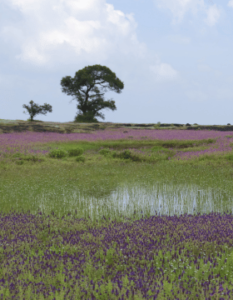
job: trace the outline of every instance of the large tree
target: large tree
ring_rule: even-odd
[[[107,109],[116,110],[115,101],[111,100],[104,100],[104,93],[100,93],[99,89],[96,85],[100,84],[102,91],[106,91],[107,88],[118,93],[124,88],[124,84],[110,69],[105,66],[97,65],[92,65],[84,68],[76,72],[74,78],[67,76],[61,79],[62,92],[66,93],[75,97],[78,102],[77,108],[79,109],[77,116],[75,117],[75,121],[80,122],[97,122],[96,116],[104,119],[104,115],[100,111],[103,109]],[[94,94],[88,94],[92,92]]]
[[[30,107],[29,105],[25,105],[24,103],[23,108],[27,109],[28,112],[30,116],[30,120],[33,121],[34,116],[38,114],[42,114],[46,115],[47,112],[52,112],[52,106],[48,104],[45,103],[44,105],[40,106],[37,104],[32,101],[34,100],[32,100],[28,103],[30,103]]]

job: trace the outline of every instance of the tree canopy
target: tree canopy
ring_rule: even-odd
[[[25,105],[24,103],[23,108],[27,109],[28,112],[30,116],[30,120],[33,121],[34,116],[38,114],[42,114],[46,115],[47,112],[52,112],[52,106],[46,103],[42,106],[40,106],[37,104],[32,101],[34,100],[32,100],[28,103],[30,103],[30,107],[29,105]]]
[[[95,85],[101,85],[101,92],[105,91],[109,89],[118,93],[124,88],[124,84],[110,69],[105,66],[97,65],[92,65],[84,68],[76,72],[74,78],[70,76],[63,77],[61,81],[62,91],[68,95],[72,95],[78,102],[77,109],[78,107],[78,113],[76,117],[75,116],[75,121],[80,122],[97,122],[96,116],[104,119],[104,115],[100,111],[103,109],[109,109],[113,111],[117,109],[115,103],[112,99],[108,100],[104,100],[104,93],[100,93],[99,87]],[[88,94],[92,92],[94,94]]]

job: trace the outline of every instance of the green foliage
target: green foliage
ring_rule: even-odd
[[[214,142],[216,140],[214,139],[209,139],[205,140],[193,141],[183,140],[179,140],[167,141],[163,141],[159,144],[163,147],[168,148],[180,149],[184,149],[193,147],[206,143],[206,144],[210,144]]]
[[[40,160],[40,158],[38,156],[34,155],[26,155],[22,157],[23,160],[28,161],[36,162]]]
[[[167,149],[159,145],[157,146],[152,147],[152,149],[151,150],[155,152],[160,151],[167,151]]]
[[[111,248],[107,250],[106,259],[106,264],[110,266],[114,264],[114,260],[115,261],[117,257],[116,256],[115,249],[113,248]]]
[[[135,151],[128,150],[120,151],[112,151],[108,149],[101,149],[98,153],[106,157],[119,158],[119,159],[135,161],[136,162],[153,162],[157,161],[166,160],[170,157],[174,156],[175,152],[172,150],[167,149],[160,146],[156,146],[151,149],[148,149],[148,153],[145,149],[145,153],[139,153]]]
[[[86,114],[82,113],[78,113],[75,118],[74,122],[83,123],[98,123],[98,120],[95,118],[93,113],[89,112],[85,113]]]
[[[130,159],[131,157],[131,152],[128,150],[126,150],[124,151],[119,154],[119,158],[126,159]]]
[[[16,159],[15,163],[19,165],[21,165],[25,162],[23,161],[29,161],[33,162],[44,161],[44,158],[42,157],[40,157],[36,155],[31,154],[25,155],[21,153],[14,153],[11,157]]]
[[[46,115],[48,111],[49,112],[52,112],[52,106],[46,103],[42,106],[40,106],[37,104],[32,101],[34,100],[29,101],[30,105],[31,106],[23,104],[23,108],[27,109],[28,112],[30,116],[30,121],[33,121],[34,116],[38,114],[42,114]]]
[[[85,157],[81,155],[82,156],[78,156],[76,159],[77,162],[85,162]]]
[[[104,156],[107,156],[112,152],[108,149],[102,149],[99,151],[99,155],[100,154]]]
[[[233,153],[229,154],[224,157],[229,161],[233,161]]]
[[[49,157],[54,158],[63,158],[67,156],[67,152],[61,149],[55,149],[49,152]]]
[[[111,154],[113,158],[116,158],[117,156],[117,152],[115,151],[111,151]]]
[[[213,154],[204,154],[200,156],[199,156],[198,160],[201,161],[209,161],[218,160],[219,158],[219,157]]]
[[[18,152],[16,153],[15,153],[11,156],[14,158],[21,158],[22,156],[22,154]]]
[[[84,151],[83,148],[79,147],[77,148],[68,150],[68,153],[70,157],[74,156],[78,156],[82,155]]]
[[[149,157],[141,155],[137,153],[133,152],[129,150],[125,150],[123,151],[122,151],[118,153],[116,152],[112,153],[112,157],[117,158],[124,159],[124,160],[141,161],[147,161]]]
[[[37,261],[41,262],[46,251],[50,251],[54,259],[56,255],[76,254],[80,252],[85,255],[85,264],[82,270],[83,277],[75,285],[64,269],[71,270],[71,263],[52,260],[53,270],[53,276],[45,270],[40,273],[47,287],[52,286],[61,289],[70,289],[75,299],[89,299],[93,295],[98,299],[113,299],[112,289],[118,290],[119,295],[114,298],[137,299],[146,299],[136,289],[130,289],[134,281],[127,277],[127,273],[141,268],[146,271],[141,275],[147,277],[150,269],[153,268],[153,275],[159,279],[160,291],[157,299],[186,299],[188,294],[183,293],[179,285],[180,275],[185,289],[195,294],[189,294],[189,299],[223,298],[223,292],[218,293],[218,285],[214,279],[224,280],[232,290],[233,258],[232,247],[224,249],[224,245],[214,243],[211,239],[207,242],[198,243],[184,240],[177,244],[172,242],[179,240],[187,230],[180,227],[174,227],[171,223],[166,226],[159,228],[166,234],[158,242],[159,248],[152,253],[148,251],[142,251],[145,255],[138,257],[134,254],[140,252],[142,241],[154,241],[158,237],[150,227],[143,229],[133,236],[139,241],[131,240],[129,230],[120,229],[125,235],[125,239],[113,244],[101,251],[96,247],[100,246],[109,234],[107,225],[102,226],[101,235],[88,234],[90,229],[98,227],[101,221],[94,222],[91,218],[95,215],[97,219],[104,215],[111,229],[114,225],[113,220],[121,221],[120,212],[116,214],[116,203],[117,199],[122,199],[124,190],[114,202],[98,200],[104,198],[98,191],[105,192],[105,198],[124,183],[129,187],[132,182],[134,191],[131,195],[135,201],[135,205],[141,201],[143,194],[137,196],[136,187],[144,184],[147,190],[151,189],[154,195],[155,182],[161,181],[157,188],[160,195],[167,201],[169,210],[174,203],[168,201],[175,194],[179,195],[182,191],[181,185],[193,184],[208,192],[202,200],[209,199],[209,187],[215,193],[218,189],[227,192],[226,197],[221,199],[219,207],[232,196],[232,173],[231,162],[233,158],[232,151],[225,155],[221,154],[208,155],[202,166],[198,160],[192,166],[189,160],[186,166],[183,162],[167,161],[160,162],[155,165],[147,163],[136,164],[132,162],[126,164],[121,161],[99,160],[99,147],[108,147],[112,149],[111,141],[107,142],[102,141],[93,143],[79,143],[87,153],[88,162],[93,159],[92,164],[84,164],[75,165],[74,160],[60,161],[47,159],[47,163],[41,167],[36,165],[19,167],[9,166],[7,173],[1,168],[1,191],[1,209],[2,213],[9,206],[36,211],[43,197],[44,206],[55,208],[57,213],[78,210],[77,217],[57,220],[50,215],[49,219],[45,217],[43,224],[38,220],[38,232],[31,225],[32,234],[38,237],[34,244],[26,242],[22,244],[22,248],[13,248],[13,243],[4,250],[2,246],[0,256],[3,262],[8,250],[12,256],[18,254],[6,268],[2,268],[1,274],[14,274],[18,258],[25,257],[25,267],[20,274],[15,274],[15,282],[31,281],[31,290],[17,284],[17,289],[21,291],[20,299],[34,299],[37,280],[29,267]],[[106,149],[109,156],[116,157],[121,154],[123,159],[133,160],[137,158],[148,160],[165,158],[170,150],[158,144],[141,141],[132,141],[140,152],[134,149],[130,150],[132,144],[124,144],[117,147],[118,140],[114,145],[118,152]],[[83,240],[92,242],[86,248],[68,243],[64,244],[63,236],[72,231],[80,231]],[[203,292],[203,282],[209,281],[208,277],[213,275],[213,287],[217,288],[214,296],[211,291],[205,290],[205,296],[195,296],[199,289]],[[82,193],[80,198],[71,209],[72,204],[67,201],[63,207],[64,199],[72,199],[74,187]],[[13,298],[12,290],[6,284],[1,291],[3,299],[9,299]],[[16,153],[11,156],[17,161],[24,161],[24,157],[33,161],[35,156]],[[100,260],[87,259],[89,250],[93,251],[92,243]],[[148,283],[148,295],[153,298],[154,294],[154,282]],[[64,299],[66,296],[57,290],[56,296],[49,290],[51,298]],[[120,274],[119,279],[124,284],[120,290],[112,279]],[[91,206],[87,200],[91,188],[94,195]],[[222,166],[216,169],[211,164],[218,159]],[[8,223],[9,231],[3,230],[12,239],[11,231],[12,224]],[[128,244],[124,249],[129,255],[121,254],[120,246]],[[127,210],[123,213],[131,219],[133,211]],[[70,142],[61,146],[66,150],[72,148]],[[140,209],[138,205],[138,219],[141,218]],[[191,189],[187,186],[187,196]],[[86,294],[82,293],[82,288],[86,289]],[[177,181],[177,188],[172,184]],[[79,218],[83,218],[83,226]],[[208,232],[208,226],[203,228]],[[0,168],[4,162],[0,161]],[[163,187],[166,181],[168,186]],[[78,199],[76,194],[73,199]],[[18,199],[23,199],[21,204]],[[70,285],[75,286],[71,290]],[[136,143],[142,147],[138,148]],[[189,288],[187,282],[191,283]]]
[[[75,122],[96,122],[96,116],[104,119],[104,115],[100,111],[103,109],[117,110],[116,109],[115,101],[111,100],[105,101],[103,95],[99,89],[96,85],[100,84],[103,91],[107,88],[118,93],[124,88],[124,83],[117,78],[115,73],[105,66],[97,65],[93,65],[84,68],[75,73],[74,79],[70,76],[63,77],[61,81],[62,92],[66,93],[75,97],[78,103],[77,107],[79,111],[75,118]],[[88,94],[93,91],[92,95]],[[107,83],[106,85],[102,85],[103,83]],[[82,89],[86,86],[86,90]]]

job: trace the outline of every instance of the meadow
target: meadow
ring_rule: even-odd
[[[204,130],[137,130],[120,128],[115,130],[103,130],[86,133],[76,133],[64,134],[48,132],[44,133],[30,132],[0,134],[0,299],[101,299],[233,299],[233,213],[232,209],[233,189],[233,132],[224,132]],[[178,212],[174,209],[174,203],[179,206],[182,201],[182,206]],[[192,211],[193,202],[198,203]]]

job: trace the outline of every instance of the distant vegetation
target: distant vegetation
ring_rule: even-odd
[[[47,115],[45,114],[48,112],[52,112],[52,106],[46,103],[43,106],[39,106],[39,105],[33,102],[33,100],[32,100],[28,103],[31,105],[25,105],[24,103],[23,108],[25,108],[27,110],[30,116],[30,121],[33,121],[33,119],[36,115],[41,114]]]
[[[75,119],[76,122],[98,122],[96,118],[97,117],[104,119],[104,115],[100,111],[104,109],[116,110],[115,101],[111,100],[105,101],[103,97],[104,94],[100,92],[99,88],[95,85],[99,84],[103,90],[107,88],[118,93],[120,93],[124,86],[123,82],[108,68],[104,66],[99,65],[89,66],[76,72],[74,79],[69,76],[62,78],[61,82],[62,88],[62,92],[66,93],[75,97],[78,103],[77,107],[79,111]],[[94,94],[90,95],[89,92],[94,92]],[[82,89],[86,86],[86,90]]]
[[[107,88],[118,93],[124,88],[124,84],[110,69],[105,66],[97,65],[92,65],[84,68],[75,73],[74,79],[70,77],[72,76],[67,76],[61,79],[62,92],[66,93],[75,97],[78,103],[77,107],[78,109],[78,113],[74,121],[81,123],[95,123],[99,121],[95,117],[99,117],[104,120],[104,116],[101,110],[105,109],[116,110],[115,101],[111,100],[104,100],[103,94],[105,93],[101,93],[97,85],[99,84],[104,92]],[[26,109],[30,116],[30,121],[32,121],[35,116],[39,114],[44,114],[44,115],[48,112],[52,112],[52,106],[46,103],[42,106],[35,104],[32,99],[29,105],[22,105]],[[86,86],[86,90],[82,89]],[[90,95],[90,92],[95,93]]]

